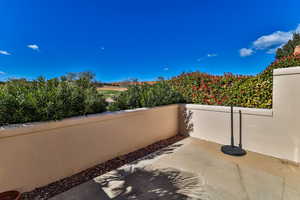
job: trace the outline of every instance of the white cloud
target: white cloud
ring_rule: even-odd
[[[169,67],[164,67],[164,71],[168,71],[169,69]]]
[[[12,54],[8,52],[3,50],[0,50],[0,54],[5,55],[10,55]]]
[[[27,45],[27,47],[37,51],[39,51],[39,46],[35,44],[29,44],[31,45]]]
[[[254,52],[254,50],[263,50],[268,54],[274,54],[278,48],[279,48],[289,41],[291,38],[292,40],[293,33],[300,33],[300,25],[299,23],[296,29],[285,32],[286,31],[276,31],[270,34],[261,36],[255,40],[252,44],[251,48],[243,48],[240,50],[240,56],[245,56],[245,54],[241,54],[246,52],[246,56],[252,55]],[[243,51],[242,53],[241,51],[242,49]],[[252,50],[252,52],[249,51]]]
[[[206,55],[208,56],[206,57],[216,57],[218,55],[214,53],[210,53]]]
[[[239,53],[241,57],[244,57],[252,55],[254,52],[252,49],[248,48],[243,48],[239,50]]]
[[[210,58],[218,56],[218,54],[214,53],[208,53],[208,54],[204,56],[197,59],[197,62],[199,62],[206,59],[206,58]]]
[[[0,71],[0,75],[5,75],[6,73],[2,71]]]
[[[273,33],[272,34],[266,35],[260,37],[256,40],[253,43],[253,47],[256,49],[266,49],[271,48],[275,46],[279,46],[286,43],[287,42],[291,39],[292,39],[293,32],[291,31],[287,32],[277,31]]]

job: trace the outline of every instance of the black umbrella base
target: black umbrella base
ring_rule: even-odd
[[[233,156],[242,156],[246,155],[246,151],[243,149],[239,147],[230,145],[225,145],[221,147],[221,151],[225,154],[227,154]]]

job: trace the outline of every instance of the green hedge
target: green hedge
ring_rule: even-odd
[[[221,76],[215,76],[200,72],[184,73],[179,76],[175,77],[168,81],[163,81],[153,85],[135,85],[129,87],[128,91],[121,93],[109,107],[111,111],[137,108],[142,107],[150,107],[169,104],[186,102],[191,103],[209,105],[220,105],[227,106],[231,105],[244,107],[261,108],[272,108],[272,94],[273,78],[272,74],[274,69],[287,67],[300,66],[300,56],[289,56],[275,61],[262,72],[255,76],[247,76],[235,75],[228,73]]]
[[[246,107],[263,108],[272,108],[272,92],[273,78],[272,73],[274,69],[296,66],[300,66],[300,56],[288,56],[274,62],[261,73],[255,76],[238,76],[231,74],[226,74],[222,76],[214,76],[199,72],[185,73],[168,81],[161,81],[153,85],[135,85],[129,86],[128,90],[115,97],[114,102],[109,105],[109,110],[113,111],[120,110],[144,107],[150,107],[178,103],[192,103],[212,105],[230,105]],[[12,80],[0,86],[0,125],[38,121],[51,120],[56,120],[72,116],[103,112],[106,108],[107,104],[104,97],[96,89],[88,76],[83,76],[75,80],[64,77],[57,79],[53,79],[47,80],[40,78],[34,81],[18,80]]]
[[[132,85],[128,87],[128,90],[123,92],[119,95],[114,98],[114,102],[109,105],[109,110],[114,111],[121,110],[138,108],[145,107],[152,107],[157,106],[177,103],[181,103],[185,102],[185,101],[182,95],[171,87],[168,82],[162,81],[152,85],[147,84],[139,85]]]
[[[300,56],[288,56],[274,62],[261,73],[255,76],[241,76],[229,74],[226,74],[222,76],[215,76],[199,72],[185,73],[170,80],[170,84],[173,88],[181,93],[187,102],[191,103],[211,105],[231,105],[244,107],[263,108],[272,108],[272,92],[273,78],[272,73],[274,69],[281,68],[300,66]]]
[[[64,76],[60,79],[45,80],[44,78],[40,78],[34,81],[28,81],[24,79],[18,80],[13,80],[9,81],[5,84],[0,86],[0,125],[38,121],[55,120],[78,115],[83,115],[93,113],[97,113],[105,111],[107,105],[102,95],[98,93],[95,87],[93,87],[91,81],[85,78],[81,78],[73,81],[68,81]]]

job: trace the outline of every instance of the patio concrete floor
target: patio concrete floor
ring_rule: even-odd
[[[119,168],[76,187],[66,192],[53,197],[52,200],[176,200],[274,200],[296,200],[300,199],[300,167],[288,163],[281,160],[256,153],[248,152],[246,156],[242,157],[233,157],[225,155],[220,152],[220,145],[213,143],[193,138],[187,138],[183,140],[144,158]]]

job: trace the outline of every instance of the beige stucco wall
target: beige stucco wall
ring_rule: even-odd
[[[163,139],[176,135],[178,132],[178,105],[171,105],[148,109],[144,109],[108,114],[102,114],[89,117],[69,119],[57,122],[42,123],[29,127],[18,128],[0,131],[0,191],[15,189],[22,191],[28,191],[36,187],[45,185],[52,182],[71,175],[115,157],[121,155],[131,152]]]
[[[300,163],[300,154],[299,150],[300,146],[300,91],[300,67],[295,67],[291,68],[286,68],[274,70],[274,74],[273,97],[274,101],[273,108],[275,122],[276,134],[281,135],[285,138],[282,143],[282,147],[278,147],[278,151],[287,151],[289,155],[287,159]]]
[[[75,118],[54,122],[38,123],[32,126],[0,130],[0,191],[15,189],[22,191],[27,191],[37,187],[42,186],[65,177],[69,176],[117,156],[131,152],[155,142],[175,135],[179,132],[183,133],[188,132],[190,136],[222,144],[230,144],[230,107],[185,104],[187,105],[171,105],[148,109],[143,109],[96,115],[82,118]],[[238,140],[238,109],[243,112],[243,143],[245,149],[300,163],[300,88],[300,67],[283,69],[274,70],[273,98],[273,109],[234,108],[235,119],[234,129],[236,144]],[[189,126],[188,131],[185,129]]]
[[[300,88],[300,67],[295,67],[291,68],[281,69],[274,70],[273,99],[273,109],[261,109],[239,108],[234,108],[234,131],[236,143],[238,142],[239,129],[238,110],[242,111],[242,122],[243,143],[245,149],[280,158],[289,160],[295,162],[300,162],[300,154],[299,150],[300,146]],[[190,113],[190,118],[189,123],[193,128],[188,131],[190,136],[215,142],[222,144],[230,144],[230,107],[197,105],[188,105],[181,105],[181,110],[185,113]],[[186,125],[181,122],[181,132],[187,132],[185,129]]]

